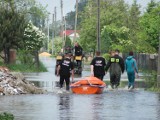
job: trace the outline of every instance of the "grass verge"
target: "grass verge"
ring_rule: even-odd
[[[160,93],[160,88],[157,87],[157,72],[152,70],[153,71],[144,71],[145,74],[144,75],[145,80],[146,84],[146,90],[147,90]]]
[[[43,63],[40,62],[40,66],[38,68],[34,65],[30,64],[3,64],[1,61],[0,66],[5,66],[9,68],[9,70],[17,72],[47,72],[47,70],[45,66],[44,67]]]

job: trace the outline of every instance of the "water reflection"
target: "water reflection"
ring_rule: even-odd
[[[93,117],[92,115],[92,120],[102,120],[103,118],[99,110],[103,110],[102,111],[104,110],[104,104],[102,95],[95,95],[94,97],[93,95],[92,106],[92,113]]]
[[[58,103],[59,109],[59,119],[62,120],[70,120],[71,118],[70,102],[70,95],[68,94],[64,94],[66,95],[62,94],[60,95],[59,96],[59,105]]]
[[[116,91],[107,91],[102,94],[96,95],[87,95],[65,94],[55,94],[51,93],[46,95],[31,95],[9,96],[0,96],[0,112],[2,112],[6,111],[10,113],[13,113],[15,117],[15,120],[159,120],[160,118],[160,94],[158,94],[141,90],[133,91],[134,92],[129,92],[125,90],[120,90]]]
[[[157,102],[158,105],[156,106],[157,108],[157,120],[160,118],[160,94],[158,94],[158,102],[157,100],[158,104]]]

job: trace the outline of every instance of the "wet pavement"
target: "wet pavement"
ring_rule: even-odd
[[[113,90],[105,89],[104,94],[92,95],[80,95],[69,93],[57,94],[57,89],[54,85],[55,81],[60,79],[54,75],[54,70],[55,64],[53,59],[49,58],[40,58],[43,62],[48,68],[49,72],[43,73],[34,73],[31,78],[28,74],[24,74],[31,80],[50,91],[48,94],[30,95],[24,95],[4,96],[0,96],[0,112],[9,112],[14,114],[16,120],[160,120],[160,94],[152,92],[144,91],[144,89],[138,88],[132,91],[129,91],[125,88],[120,88],[117,90]],[[82,74],[82,77],[89,74],[89,71]],[[40,81],[42,82],[37,82],[37,80]]]

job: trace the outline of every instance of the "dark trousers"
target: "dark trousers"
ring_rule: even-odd
[[[66,83],[66,90],[69,90],[70,78],[70,76],[60,75],[60,87],[61,89],[63,87],[64,79]]]
[[[114,73],[110,74],[110,81],[111,85],[114,85],[119,86],[120,82],[121,74],[112,74]]]
[[[94,77],[96,77],[103,81],[103,79],[104,75],[100,75],[94,74]]]
[[[83,61],[79,60],[76,60],[77,66],[80,67],[81,67],[81,62]]]
[[[128,80],[128,87],[133,86],[134,88],[135,76],[135,72],[127,72]]]

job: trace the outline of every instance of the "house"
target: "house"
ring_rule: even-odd
[[[75,30],[65,30],[65,32],[64,30],[62,34],[62,31],[60,34],[61,38],[63,34],[65,37],[65,35],[69,37],[73,43],[74,38],[75,36],[75,39],[79,38],[79,30],[76,31],[76,37],[75,34]]]

